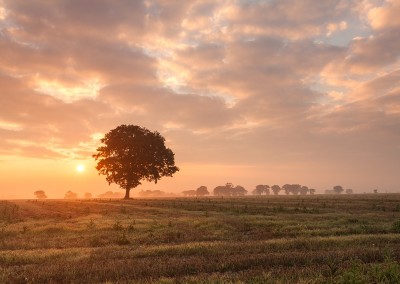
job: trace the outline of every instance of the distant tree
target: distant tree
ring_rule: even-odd
[[[265,188],[264,185],[257,185],[255,189],[252,192],[253,195],[261,195],[265,192]]]
[[[305,195],[309,192],[309,188],[306,186],[301,186],[300,191],[300,195]]]
[[[209,192],[206,186],[199,186],[201,187],[197,188],[196,193],[197,196],[202,196],[209,195]]]
[[[265,194],[268,195],[270,195],[270,186],[268,185],[264,185],[265,190]]]
[[[129,199],[130,190],[140,185],[142,180],[153,181],[156,183],[162,176],[171,176],[179,170],[175,165],[173,151],[165,146],[165,139],[157,132],[152,132],[146,128],[133,125],[121,125],[107,133],[101,140],[102,146],[97,148],[97,153],[92,156],[98,161],[96,168],[100,174],[104,174],[109,184],[115,183],[125,190],[125,199]]]
[[[76,199],[78,198],[78,194],[71,191],[67,191],[65,195],[64,199]]]
[[[232,190],[230,189],[234,188],[234,185],[231,183],[229,182],[225,184],[225,186],[227,190]]]
[[[247,190],[243,187],[239,185],[235,187],[234,186],[232,183],[226,183],[225,186],[216,186],[218,187],[214,188],[213,193],[215,196],[241,196],[247,194]]]
[[[92,194],[88,192],[87,191],[84,195],[84,198],[87,199],[91,199],[92,198]]]
[[[35,197],[38,199],[46,199],[47,197],[44,191],[42,190],[38,190],[34,192]]]
[[[237,196],[242,196],[246,195],[248,191],[243,187],[239,185],[238,185],[232,189],[232,194],[230,195]]]
[[[373,191],[375,195],[376,194],[378,193],[378,189],[374,189]]]
[[[338,185],[337,185],[333,187],[333,192],[337,194],[341,194],[344,190],[342,186]]]
[[[218,186],[214,188],[213,193],[216,196],[229,196],[230,194],[230,189],[227,190],[226,186]]]
[[[348,189],[347,188],[345,192],[347,193],[345,194],[353,194],[353,190],[349,188]]]
[[[286,184],[282,186],[282,188],[288,196],[290,193],[294,195],[298,195],[300,193],[301,189],[301,185],[299,184]]]
[[[286,195],[289,195],[291,190],[291,186],[288,184],[286,184],[282,186],[282,190],[284,190]]]
[[[142,197],[157,197],[164,196],[167,194],[163,191],[159,190],[147,190],[143,191],[143,190],[138,193],[138,195]]]
[[[104,193],[98,195],[99,198],[107,198],[111,199],[122,198],[124,197],[124,194],[120,192],[116,192],[108,191]]]
[[[271,188],[272,192],[273,190],[274,195],[278,195],[280,190],[281,190],[280,186],[278,185],[273,185]]]
[[[309,188],[310,195],[314,195],[316,191],[316,189],[312,188],[310,190]]]
[[[252,192],[253,195],[261,195],[265,193],[267,195],[271,194],[270,193],[270,189],[269,185],[257,185],[255,189]]]
[[[185,190],[187,191],[182,191],[182,194],[185,196],[196,196],[197,192],[196,190]]]
[[[293,195],[297,195],[301,192],[301,188],[302,188],[300,184],[291,184],[290,187],[290,191]]]

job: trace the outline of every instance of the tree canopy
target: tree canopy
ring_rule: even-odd
[[[206,186],[199,186],[201,187],[197,188],[196,193],[197,196],[202,196],[209,195],[209,192]]]
[[[243,187],[239,185],[238,184],[235,188],[234,185],[231,183],[226,183],[226,185],[224,186],[217,186],[213,191],[215,196],[242,196],[246,194],[247,194],[247,190]]]
[[[47,196],[43,190],[38,190],[34,192],[35,197],[39,199],[46,199],[47,197]]]
[[[152,132],[146,128],[134,125],[121,125],[116,128],[108,132],[101,140],[102,146],[97,148],[97,153],[93,155],[97,163],[96,168],[100,174],[105,175],[108,183],[115,183],[126,190],[125,199],[129,198],[130,189],[137,187],[144,180],[157,182],[162,176],[171,176],[180,169],[175,166],[173,151],[165,146],[165,140],[158,131]]]

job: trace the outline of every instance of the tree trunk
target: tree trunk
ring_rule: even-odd
[[[130,195],[130,189],[132,188],[127,187],[126,189],[126,193],[124,199],[130,199],[129,193]]]

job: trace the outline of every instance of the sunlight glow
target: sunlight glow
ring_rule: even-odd
[[[21,125],[16,123],[8,122],[0,120],[0,129],[12,131],[19,131],[23,129],[23,126]]]
[[[4,20],[6,17],[7,16],[5,8],[0,6],[0,20]],[[0,3],[1,5],[1,1]]]
[[[52,81],[40,80],[37,82],[37,86],[36,91],[41,92],[53,96],[62,100],[65,102],[71,102],[85,98],[89,98],[93,99],[97,97],[99,91],[104,85],[100,83],[99,79],[90,79],[84,81],[81,85],[72,87],[70,86],[66,86],[61,83],[56,81]]]
[[[85,169],[84,165],[80,164],[76,167],[76,170],[81,173],[81,171],[82,173]]]

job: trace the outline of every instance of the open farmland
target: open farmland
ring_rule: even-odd
[[[400,194],[378,194],[373,195],[355,195],[275,196],[228,198],[187,198],[116,200],[92,200],[0,201],[0,283],[96,283],[100,282],[115,283],[137,282],[158,283],[319,283],[400,283]]]

